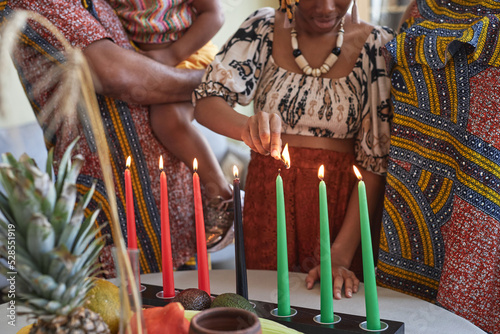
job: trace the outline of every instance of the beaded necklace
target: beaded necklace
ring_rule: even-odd
[[[326,59],[322,65],[318,68],[312,68],[307,61],[300,50],[298,46],[297,33],[294,27],[291,31],[291,43],[293,51],[293,55],[296,63],[305,75],[311,75],[314,77],[318,77],[329,72],[329,71],[338,59],[341,52],[341,47],[343,43],[344,37],[344,18],[342,18],[337,38],[336,45]]]

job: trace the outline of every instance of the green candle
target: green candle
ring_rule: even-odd
[[[374,264],[371,237],[369,216],[365,184],[360,173],[357,168],[353,166],[355,173],[359,180],[358,187],[360,217],[361,237],[362,252],[364,279],[366,317],[367,329],[372,330],[380,330],[381,328],[376,285]]]
[[[331,255],[330,244],[330,237],[328,211],[326,185],[323,180],[324,174],[324,167],[322,164],[318,173],[318,177],[320,178],[319,189],[319,202],[320,224],[320,255],[321,277],[320,283],[321,293],[320,310],[321,308],[321,322],[326,323],[330,323],[334,322],[333,300]]]
[[[277,274],[278,280],[277,284],[278,292],[278,316],[289,316],[291,313],[290,306],[289,283],[288,263],[287,252],[286,222],[283,182],[279,173],[276,179],[277,211]]]

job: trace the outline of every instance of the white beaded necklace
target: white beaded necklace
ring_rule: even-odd
[[[312,68],[307,61],[298,47],[297,34],[296,30],[292,27],[291,34],[291,43],[296,64],[300,67],[304,74],[308,75],[312,75],[314,77],[318,77],[329,72],[329,71],[338,59],[341,52],[341,47],[343,43],[344,35],[344,31],[343,27],[344,23],[344,19],[343,17],[341,23],[337,38],[336,45],[323,63],[320,68]]]

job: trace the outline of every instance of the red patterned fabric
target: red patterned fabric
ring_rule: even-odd
[[[500,293],[498,277],[500,277],[500,226],[486,214],[459,198],[455,198],[455,209],[449,222],[441,228],[445,245],[445,259],[442,271],[437,298],[439,304],[459,315],[470,320],[478,326],[493,333],[499,333],[500,328],[494,328],[500,317]]]
[[[141,268],[144,273],[161,271],[160,225],[159,204],[160,195],[158,161],[160,155],[163,155],[169,193],[169,206],[174,268],[184,264],[195,252],[194,213],[191,175],[188,168],[164,148],[154,136],[150,127],[149,110],[144,106],[130,104],[99,95],[97,96],[110,150],[111,167],[114,173],[120,223],[123,235],[127,234],[125,208],[124,173],[127,156],[132,156],[131,174],[134,192],[136,224]],[[119,46],[128,49],[132,47],[120,22],[111,7],[103,0],[93,0],[97,19],[83,6],[81,0],[12,0],[2,15],[11,9],[23,9],[37,12],[51,21],[74,47],[84,49],[93,42],[106,38],[113,40]],[[101,169],[92,139],[84,123],[72,130],[66,122],[60,128],[53,137],[46,136],[47,143],[55,148],[55,161],[59,159],[67,146],[77,136],[81,137],[74,154],[82,154],[86,159],[76,184],[80,193],[86,193],[93,181],[97,181],[97,189],[89,208],[94,211],[101,204],[103,208],[98,220],[100,226],[110,220],[109,207],[102,179]],[[23,40],[27,49],[36,44],[37,59],[61,55],[59,43],[49,33],[33,23],[32,29],[27,31]],[[44,105],[50,96],[35,96],[29,89],[38,77],[31,72],[38,70],[32,59],[25,59],[16,64],[24,71],[25,87],[36,112],[40,114],[40,106]],[[105,264],[110,277],[114,275],[114,268],[111,255],[112,239],[109,238],[100,260]],[[110,235],[109,225],[101,232]]]
[[[434,302],[463,317],[489,333],[500,334],[500,92],[500,54],[499,49],[500,1],[421,0],[410,5],[410,16],[397,38],[386,45],[391,74],[394,114],[385,198],[377,276],[378,284]]]

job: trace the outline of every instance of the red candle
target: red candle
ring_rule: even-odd
[[[166,175],[163,169],[163,159],[160,155],[159,163],[159,167],[161,171],[160,177],[161,197],[161,234],[162,256],[163,293],[163,298],[171,298],[175,297],[174,279],[172,259],[171,240],[169,218],[168,197],[167,182]]]
[[[195,215],[196,229],[197,249],[198,271],[198,288],[205,291],[210,295],[210,287],[208,267],[208,262],[206,242],[204,220],[200,184],[199,175],[197,174],[198,164],[196,157],[193,163],[193,185],[194,197]]]
[[[130,171],[131,157],[129,156],[126,161],[125,180],[126,204],[127,228],[127,245],[129,249],[137,249],[137,241],[135,221],[133,194],[131,178]]]

